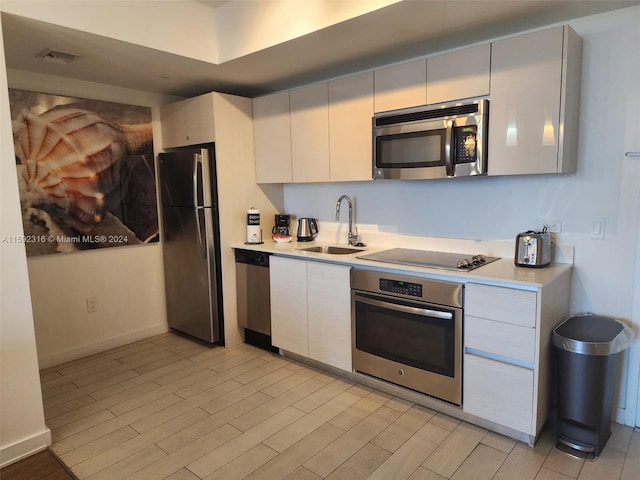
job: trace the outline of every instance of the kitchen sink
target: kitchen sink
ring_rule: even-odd
[[[331,254],[350,254],[364,251],[362,250],[364,249],[347,247],[333,246],[312,246],[314,247],[302,248],[297,249],[302,251],[318,253]]]

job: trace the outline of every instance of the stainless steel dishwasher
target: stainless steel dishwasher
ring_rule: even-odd
[[[245,342],[274,351],[278,350],[271,345],[270,287],[269,264],[270,253],[247,250],[235,249],[237,294],[237,307],[238,325],[245,329]]]

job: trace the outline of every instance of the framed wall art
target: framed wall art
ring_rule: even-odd
[[[9,94],[20,199],[25,236],[2,241],[24,241],[28,256],[142,244],[158,241],[158,225],[155,170],[151,116],[151,108],[95,100],[66,97],[9,88]]]

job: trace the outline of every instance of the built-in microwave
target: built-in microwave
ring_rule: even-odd
[[[486,174],[487,160],[487,135],[489,100],[485,97],[433,105],[429,105],[375,114],[373,118],[373,179],[426,179],[480,175]]]

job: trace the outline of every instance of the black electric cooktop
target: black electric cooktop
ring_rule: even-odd
[[[499,259],[501,257],[489,257],[480,254],[476,255],[463,254],[399,248],[392,249],[364,255],[359,255],[357,258],[382,262],[413,266],[435,268],[449,270],[470,271],[490,263]]]

